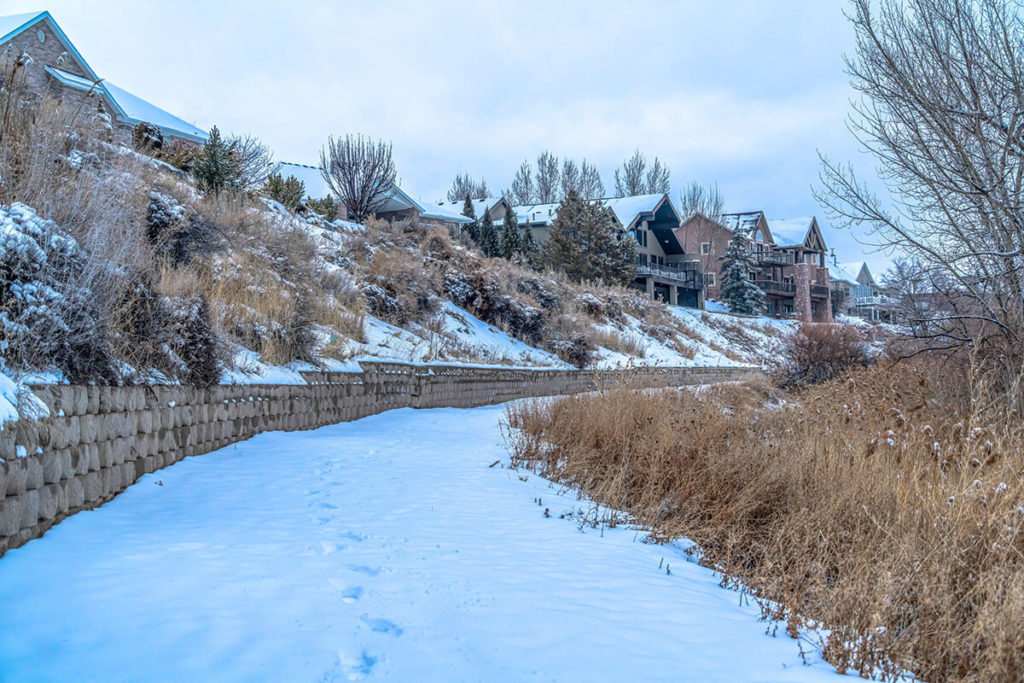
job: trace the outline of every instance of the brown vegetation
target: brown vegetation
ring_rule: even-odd
[[[658,539],[687,536],[698,543],[703,562],[724,573],[723,583],[744,587],[760,599],[766,617],[786,620],[790,636],[805,626],[823,626],[822,654],[838,669],[895,681],[905,670],[924,680],[1020,680],[1024,673],[1024,637],[1019,627],[1024,610],[1024,460],[1019,401],[1007,399],[1006,386],[959,357],[855,370],[843,377],[781,395],[767,384],[722,385],[691,392],[638,392],[625,385],[593,395],[517,404],[507,410],[514,461],[547,477],[582,490],[594,500],[629,513]]]

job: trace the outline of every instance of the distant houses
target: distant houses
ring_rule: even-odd
[[[28,100],[51,96],[71,107],[78,107],[93,99],[93,112],[101,105],[110,116],[116,139],[129,143],[134,127],[141,123],[148,123],[156,127],[168,142],[178,140],[193,144],[201,144],[208,138],[207,132],[111,82],[94,71],[47,11],[0,17],[0,64],[7,68],[5,76],[12,76],[23,97]]]

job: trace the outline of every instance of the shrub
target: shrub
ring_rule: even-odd
[[[216,338],[211,324],[209,308],[205,298],[200,295],[188,298],[168,301],[173,323],[171,338],[171,351],[181,360],[182,368],[179,377],[182,383],[195,386],[210,386],[219,383],[221,373],[218,358]]]
[[[306,205],[312,211],[320,215],[328,221],[333,221],[337,219],[339,215],[339,204],[328,197],[320,199],[307,199]]]
[[[857,329],[847,325],[805,323],[785,339],[783,347],[783,363],[779,370],[780,383],[783,387],[820,383],[842,375],[855,368],[869,366],[873,361],[869,347]]]
[[[280,203],[287,209],[294,212],[301,206],[305,190],[304,183],[293,176],[283,177],[279,174],[270,174],[262,190],[264,195],[271,199]]]

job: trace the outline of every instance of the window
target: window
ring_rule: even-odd
[[[711,242],[703,242],[700,246],[700,253],[703,255],[711,255]]]
[[[711,287],[715,286],[715,272],[708,272],[704,274],[704,282],[705,286]]]

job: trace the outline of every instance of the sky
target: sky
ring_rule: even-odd
[[[688,182],[718,183],[730,211],[764,210],[770,219],[815,214],[840,262],[866,259],[876,275],[885,271],[890,258],[858,243],[863,232],[833,229],[811,192],[819,173],[818,151],[851,163],[861,173],[873,174],[873,162],[862,154],[845,126],[853,93],[844,71],[843,54],[852,52],[854,34],[843,14],[846,0],[722,0],[543,2],[331,1],[57,0],[0,0],[0,15],[47,9],[96,72],[114,83],[204,128],[257,135],[270,145],[277,160],[315,164],[329,135],[362,134],[392,142],[402,188],[425,202],[442,199],[457,172],[484,178],[494,192],[508,186],[519,164],[544,150],[597,164],[610,191],[614,169],[636,149],[667,164],[672,171],[673,200]]]

